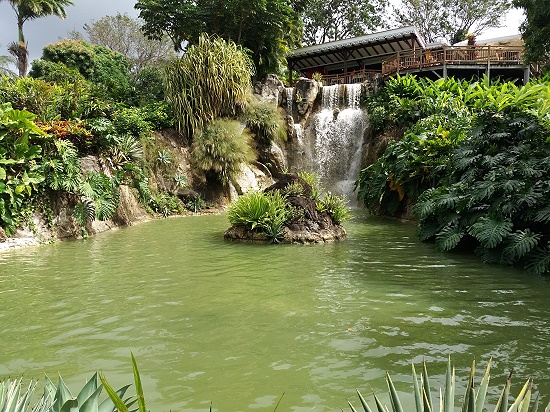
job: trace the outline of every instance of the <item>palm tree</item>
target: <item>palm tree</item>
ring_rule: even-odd
[[[13,42],[8,49],[13,56],[17,59],[17,67],[19,72],[19,76],[23,77],[26,76],[28,65],[28,54],[27,43],[25,40],[23,32],[23,26],[26,21],[51,15],[55,15],[61,18],[66,18],[65,7],[73,5],[72,0],[7,0],[11,5],[16,14],[18,29],[18,42]]]

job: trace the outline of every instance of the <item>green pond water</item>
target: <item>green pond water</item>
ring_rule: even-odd
[[[347,408],[347,398],[355,401],[354,388],[359,388],[372,403],[371,392],[379,392],[386,399],[385,370],[390,372],[400,392],[411,393],[410,362],[428,361],[434,388],[442,384],[446,359],[450,353],[457,368],[457,401],[473,357],[483,368],[491,355],[494,359],[490,395],[494,400],[511,368],[515,368],[514,395],[528,377],[533,377],[547,404],[550,393],[550,316],[548,308],[550,285],[548,279],[525,274],[518,270],[482,265],[475,256],[437,253],[431,245],[416,241],[414,225],[368,217],[356,212],[353,221],[346,224],[349,239],[340,243],[317,245],[267,245],[231,243],[222,239],[228,224],[224,215],[177,218],[148,222],[81,241],[72,241],[0,254],[0,377],[19,376],[42,379],[44,372],[54,379],[59,372],[74,393],[95,370],[103,371],[115,388],[132,381],[130,351],[136,354],[150,411],[207,411],[211,400],[218,411],[271,411],[284,392],[279,411],[336,411]]]

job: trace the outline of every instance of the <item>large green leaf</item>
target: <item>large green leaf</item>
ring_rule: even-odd
[[[468,232],[478,240],[484,248],[493,248],[502,242],[502,240],[511,234],[513,227],[513,223],[507,219],[500,219],[488,217],[481,217],[475,224],[471,226]]]
[[[445,251],[451,250],[457,246],[460,242],[464,235],[464,230],[455,225],[450,225],[445,227],[436,234],[436,239],[435,243],[438,250]]]

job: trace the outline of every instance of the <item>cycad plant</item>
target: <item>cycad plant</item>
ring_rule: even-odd
[[[392,412],[433,412],[437,411],[432,395],[426,363],[424,361],[420,377],[416,371],[413,363],[412,368],[414,405],[406,405],[401,400],[389,374],[386,374],[388,389]],[[527,380],[519,393],[510,405],[510,393],[512,374],[510,372],[493,412],[537,412],[539,405],[539,393],[533,393],[533,383],[532,379]],[[461,412],[480,412],[484,411],[486,397],[489,387],[491,360],[489,360],[487,367],[479,383],[475,382],[475,360],[473,362],[460,409]],[[449,357],[447,365],[444,387],[439,389],[439,412],[455,412],[455,370]],[[381,402],[378,396],[374,395],[377,412],[390,412],[389,408]],[[361,393],[357,391],[360,403],[364,412],[373,412]],[[348,401],[349,406],[352,412],[357,412],[356,408]],[[550,412],[550,404],[545,408],[545,412]]]

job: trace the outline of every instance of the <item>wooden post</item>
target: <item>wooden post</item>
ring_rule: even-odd
[[[491,72],[490,55],[490,44],[487,49],[487,77],[490,81]]]

